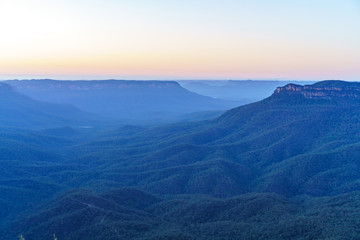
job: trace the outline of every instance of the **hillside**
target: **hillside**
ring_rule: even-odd
[[[137,122],[144,123],[149,121],[154,122],[165,122],[169,120],[173,120],[183,115],[195,112],[208,111],[226,110],[241,104],[239,102],[219,100],[209,97],[205,97],[191,92],[181,87],[177,82],[169,81],[134,81],[114,80],[92,81],[66,81],[44,80],[11,80],[13,81],[5,81],[20,92],[35,99],[48,102],[63,103],[71,104],[86,112],[99,114],[104,118],[120,120],[129,123]]]
[[[0,82],[0,127],[10,128],[8,127],[29,128],[46,128],[60,126],[79,126],[91,119],[91,115],[83,112],[69,104],[63,104],[49,103],[38,101],[19,93],[8,84]]]
[[[317,199],[308,198],[289,200],[280,195],[269,193],[260,193],[246,194],[231,198],[221,199],[202,196],[181,197],[170,201],[135,189],[120,189],[99,194],[86,190],[78,190],[67,193],[38,214],[30,216],[28,220],[20,223],[14,231],[21,229],[30,229],[22,233],[30,240],[45,239],[56,233],[57,238],[66,240],[87,238],[92,240],[103,239],[111,240],[120,239],[160,239],[199,240],[262,239],[356,239],[358,235],[359,214],[360,206],[359,202],[360,196],[359,192],[332,197],[325,197]],[[32,227],[36,221],[37,228]]]
[[[279,88],[271,97],[259,102],[230,110],[215,121],[178,124],[146,130],[129,137],[116,137],[100,139],[82,148],[73,149],[80,155],[95,156],[86,162],[102,172],[98,177],[104,181],[110,181],[114,186],[125,185],[139,186],[146,190],[161,194],[185,194],[202,193],[217,196],[231,196],[247,192],[268,191],[290,196],[302,194],[320,195],[330,195],[359,190],[357,183],[360,176],[356,174],[359,142],[360,136],[357,131],[360,117],[359,102],[352,98],[344,98],[342,93],[335,98],[308,98],[289,89],[288,94],[278,94]],[[106,156],[102,151],[106,146]],[[293,86],[289,84],[285,89]],[[327,179],[332,179],[330,183]]]
[[[258,102],[232,109],[214,120],[166,125],[154,128],[145,128],[130,126],[89,134],[69,132],[70,136],[62,136],[61,155],[48,146],[49,156],[37,154],[29,162],[34,170],[30,178],[51,184],[51,186],[31,185],[26,189],[30,192],[44,191],[46,199],[40,201],[29,193],[26,197],[35,207],[28,209],[22,204],[24,215],[15,217],[13,208],[6,216],[16,222],[12,227],[6,226],[3,239],[13,238],[21,231],[27,239],[42,239],[54,233],[66,240],[84,237],[91,239],[312,239],[358,239],[358,227],[360,167],[358,161],[360,157],[360,135],[358,130],[360,125],[360,83],[326,81],[304,86],[292,84],[277,88],[270,97]],[[17,193],[5,190],[0,200],[8,207]],[[56,164],[51,171],[40,171],[40,165],[32,163],[42,160],[48,165]],[[37,133],[40,139],[50,139],[51,131]],[[12,181],[16,188],[23,188],[22,181]],[[36,149],[44,145],[43,141],[37,141]],[[25,175],[22,180],[27,182],[30,177]],[[24,148],[24,152],[31,152],[32,148]],[[11,169],[11,162],[6,162],[6,167]],[[14,177],[4,176],[4,181]]]

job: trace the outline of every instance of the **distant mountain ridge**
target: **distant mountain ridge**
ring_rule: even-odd
[[[21,91],[25,91],[25,89],[29,89],[46,91],[51,90],[66,90],[78,91],[99,90],[120,89],[127,88],[125,89],[142,87],[145,88],[176,88],[180,85],[174,81],[139,81],[117,80],[63,80],[41,79],[32,80],[10,80],[5,82],[15,87]]]
[[[49,103],[36,100],[22,94],[17,91],[11,86],[0,81],[0,109],[1,113],[0,118],[0,127],[10,128],[8,127],[29,128],[46,128],[51,127],[74,126],[80,125],[87,121],[91,115],[81,111],[72,105],[60,103]]]
[[[105,119],[107,118],[131,122],[141,120],[142,122],[155,121],[174,118],[183,115],[195,112],[226,110],[241,105],[238,101],[227,101],[203,96],[189,91],[180,86],[176,81],[134,81],[120,80],[74,81],[52,80],[46,79],[44,80],[10,80],[5,82],[18,91],[35,99],[48,102],[64,103],[68,103],[73,105],[84,111],[101,115]]]

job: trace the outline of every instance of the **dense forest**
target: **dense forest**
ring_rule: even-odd
[[[18,239],[20,234],[27,240],[53,239],[54,234],[60,240],[88,239],[92,240],[139,239],[205,239],[358,239],[360,234],[360,83],[351,83],[340,81],[324,81],[309,85],[290,84],[277,88],[271,96],[260,101],[228,110],[219,116],[200,121],[181,121],[164,124],[135,124],[119,122],[110,117],[104,120],[95,112],[90,112],[67,103],[47,103],[24,95],[6,83],[0,83],[0,108],[2,112],[0,119],[0,240]]]

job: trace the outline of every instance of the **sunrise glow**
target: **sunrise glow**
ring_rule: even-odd
[[[0,79],[49,77],[59,79],[101,79],[105,78],[138,79],[309,79],[317,80],[328,79],[360,80],[360,11],[360,3],[356,0],[317,0],[291,1],[277,0],[271,1],[201,0],[197,1],[137,0],[102,1],[98,0],[60,1],[24,0],[1,0],[0,5]]]

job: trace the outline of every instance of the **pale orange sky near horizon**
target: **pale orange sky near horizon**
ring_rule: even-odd
[[[314,80],[331,79],[360,80],[360,33],[356,30],[360,24],[360,11],[359,2],[355,0],[336,1],[332,0],[305,1],[290,1],[280,0],[238,1],[230,0],[216,1],[208,0],[171,2],[163,0],[103,1],[96,0],[62,1],[20,0],[1,0],[0,5],[0,25],[2,34],[0,40],[0,79],[46,78],[65,79],[103,79],[108,78],[131,79],[295,79]]]

